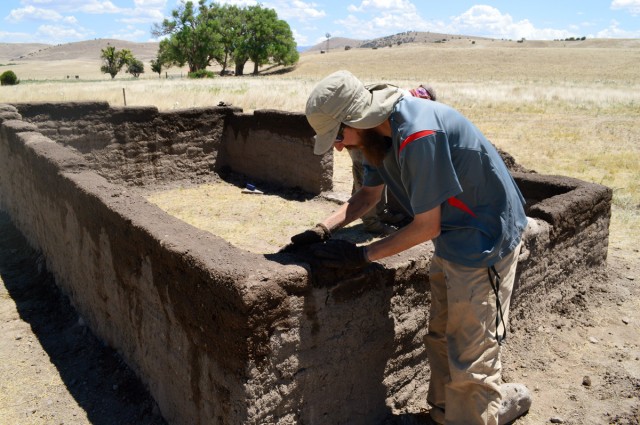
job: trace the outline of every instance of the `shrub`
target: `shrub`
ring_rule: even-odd
[[[138,78],[141,73],[144,73],[144,66],[143,62],[139,60],[134,58],[135,59],[131,59],[127,66],[127,72],[134,76],[136,78]]]
[[[6,71],[0,75],[0,84],[4,86],[5,85],[15,85],[19,83],[19,81],[16,75],[13,71],[9,70],[7,71]]]
[[[215,73],[207,70],[202,69],[194,72],[190,72],[188,75],[189,78],[213,78],[215,77]]]

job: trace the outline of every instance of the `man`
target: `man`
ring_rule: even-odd
[[[361,218],[364,226],[364,230],[372,234],[385,235],[390,235],[398,229],[394,226],[405,220],[405,214],[401,212],[402,208],[391,194],[384,188],[381,200],[369,211],[364,214]],[[364,174],[364,159],[362,151],[358,149],[348,149],[348,153],[352,161],[352,173],[353,179],[352,194],[358,191],[363,184]],[[423,99],[436,101],[436,95],[435,90],[429,85],[421,84],[417,87],[409,90],[402,90],[403,94],[407,96],[412,96]],[[339,145],[335,148],[341,152],[342,146]]]
[[[292,246],[315,244],[310,248],[322,266],[349,269],[364,268],[371,262],[392,255],[429,240],[433,241],[435,248],[429,275],[432,295],[429,326],[425,344],[431,367],[431,377],[428,398],[431,421],[442,424],[497,424],[512,420],[528,409],[527,401],[521,402],[520,397],[529,395],[525,387],[516,387],[503,403],[514,408],[500,414],[501,388],[500,343],[505,334],[511,296],[522,234],[527,222],[524,210],[524,199],[496,150],[473,124],[452,108],[437,102],[426,102],[404,94],[398,88],[383,83],[366,87],[348,71],[337,71],[324,79],[313,89],[306,106],[306,117],[316,132],[314,154],[323,154],[333,147],[362,150],[365,160],[364,184],[345,204],[315,227],[292,237]],[[384,185],[413,216],[412,222],[385,238],[361,247],[345,241],[330,239],[332,232],[359,218],[377,204]]]

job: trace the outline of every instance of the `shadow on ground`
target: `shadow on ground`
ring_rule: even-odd
[[[89,330],[70,303],[68,298],[57,288],[53,277],[46,269],[42,255],[30,248],[24,237],[15,227],[6,213],[0,211],[0,276],[16,306],[21,319],[30,325],[33,334],[49,357],[49,361],[56,367],[65,386],[81,408],[85,410],[90,423],[98,425],[116,424],[161,425],[167,424],[160,415],[157,406],[142,383],[114,350],[106,346]]]

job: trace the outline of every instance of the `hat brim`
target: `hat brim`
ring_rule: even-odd
[[[328,132],[323,134],[322,135],[318,134],[314,137],[315,141],[314,146],[314,155],[322,155],[329,151],[333,146],[335,142],[341,123],[337,121],[337,125]]]

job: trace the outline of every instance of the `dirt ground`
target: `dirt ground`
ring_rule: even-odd
[[[511,332],[503,351],[504,381],[524,383],[533,393],[533,404],[529,414],[516,421],[516,425],[529,425],[549,423],[582,424],[640,424],[640,255],[637,250],[631,254],[610,249],[606,270],[592,273],[584,278],[567,282],[565,289],[553,290],[541,297],[539,307],[520,316],[516,314],[510,320]]]
[[[597,271],[541,295],[535,311],[523,312],[515,309],[511,322],[511,330],[503,352],[504,378],[505,382],[522,382],[531,389],[534,399],[530,413],[516,421],[515,425],[529,425],[549,423],[582,424],[640,424],[640,252],[622,252],[611,247],[606,270]],[[134,374],[112,349],[105,346],[94,336],[55,285],[53,278],[44,270],[42,257],[32,250],[4,213],[0,213],[0,363],[0,425],[29,424],[109,424],[142,425],[165,424],[156,405]]]

